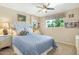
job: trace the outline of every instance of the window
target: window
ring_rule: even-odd
[[[58,18],[56,19],[46,20],[46,27],[64,27],[64,22],[63,18]]]

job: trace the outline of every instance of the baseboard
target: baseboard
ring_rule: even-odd
[[[55,41],[58,43],[60,43],[72,46],[77,47],[73,44],[72,44],[65,42],[61,42]]]

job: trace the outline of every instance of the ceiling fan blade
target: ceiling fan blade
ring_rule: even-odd
[[[43,10],[38,10],[38,12],[41,12]]]
[[[49,3],[46,5],[49,6],[51,4]]]
[[[44,7],[36,6],[38,8],[42,8]]]
[[[44,4],[43,3],[43,8],[47,8],[48,7]]]
[[[53,8],[47,8],[47,10],[56,10]]]

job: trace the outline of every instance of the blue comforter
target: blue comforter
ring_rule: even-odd
[[[21,52],[22,53],[25,55],[38,55],[44,52],[51,47],[56,48],[57,47],[54,41],[51,37],[43,35],[33,34],[29,33],[31,34],[27,34],[26,36],[17,36],[13,38],[13,42],[12,42]]]

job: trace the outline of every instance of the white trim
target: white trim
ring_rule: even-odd
[[[75,46],[75,43],[76,42],[72,43],[65,41],[56,41],[55,39],[56,43],[61,43],[73,46]]]

